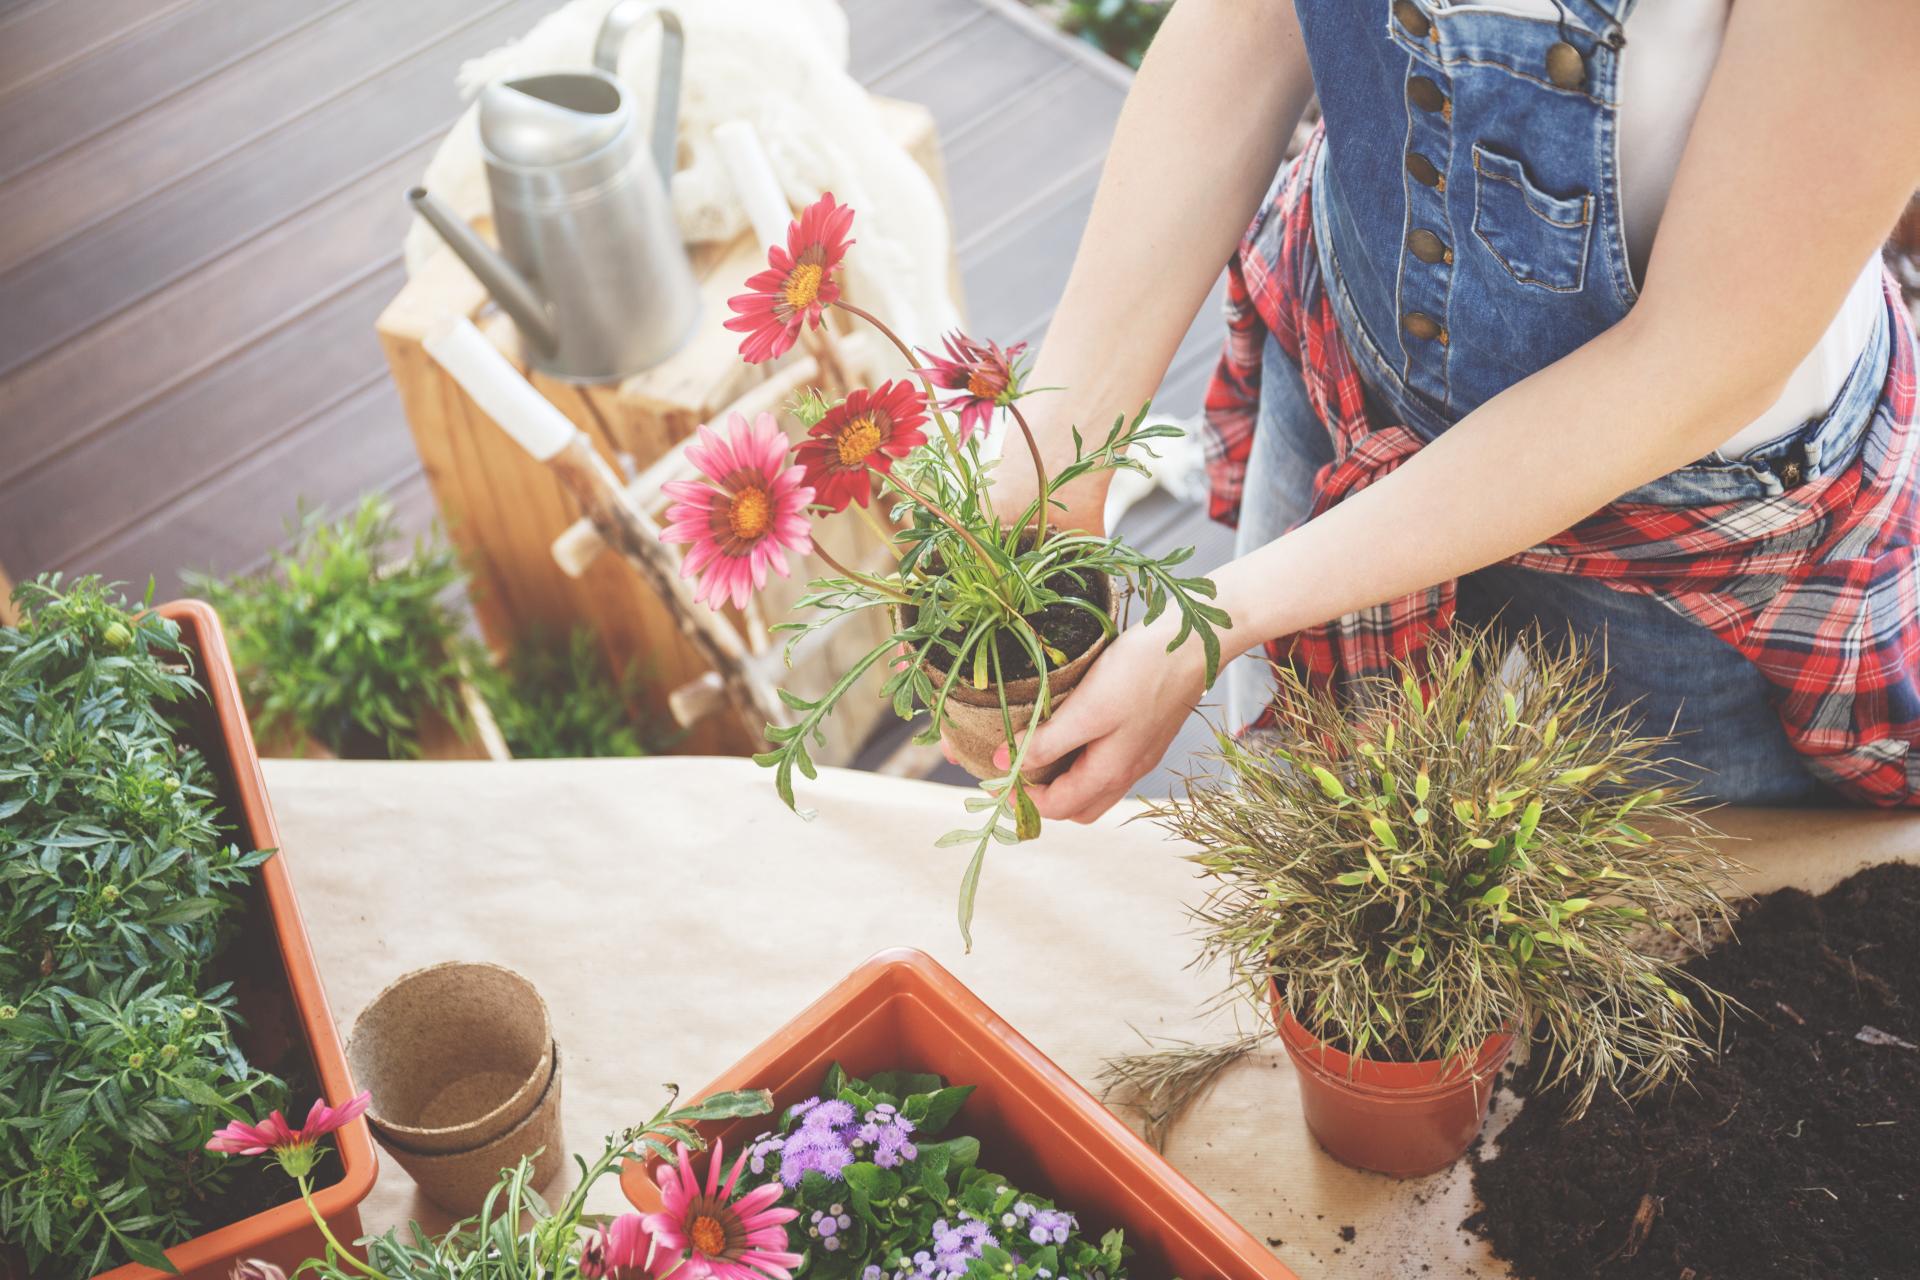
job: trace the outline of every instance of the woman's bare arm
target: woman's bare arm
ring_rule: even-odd
[[[1214,575],[1234,623],[1229,653],[1480,568],[1550,538],[1626,491],[1704,455],[1772,403],[1837,311],[1847,290],[1888,232],[1920,177],[1920,117],[1914,91],[1920,34],[1908,0],[1852,0],[1844,6],[1810,5],[1801,0],[1739,0],[1662,218],[1640,301],[1620,324],[1490,400],[1388,477]],[[1044,762],[1086,744],[1082,758],[1037,801],[1046,816],[1092,818],[1116,801],[1158,758],[1202,690],[1198,652],[1170,662],[1164,634],[1123,636],[1036,741],[1029,758]]]
[[[1065,291],[1037,358],[1030,384],[1067,389],[1038,395],[1022,403],[1053,472],[1072,458],[1071,427],[1102,432],[1115,415],[1132,412],[1153,395],[1186,331],[1250,221],[1284,154],[1285,146],[1311,92],[1311,78],[1291,0],[1179,0],[1163,24],[1127,97]],[[1032,499],[1034,478],[1016,447],[996,476],[996,506],[1016,513]],[[1099,530],[1107,475],[1066,494],[1065,526]]]

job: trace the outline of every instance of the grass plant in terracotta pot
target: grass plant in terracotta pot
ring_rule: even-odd
[[[1153,558],[1111,538],[1060,528],[1052,521],[1060,489],[1094,472],[1143,468],[1136,454],[1180,428],[1147,424],[1145,408],[1092,441],[1077,437],[1074,459],[1050,473],[1018,405],[1027,396],[1021,350],[951,334],[942,353],[915,352],[880,319],[843,299],[836,279],[854,214],[828,195],[804,211],[733,306],[743,356],[752,363],[777,358],[835,308],[874,328],[896,347],[915,375],[849,391],[836,401],[807,390],[789,408],[807,433],[793,448],[770,414],[752,423],[736,415],[723,436],[706,428],[688,454],[705,479],[671,484],[666,540],[690,544],[682,572],[700,580],[697,596],[715,607],[744,605],[772,570],[785,575],[787,552],[812,550],[834,568],[797,604],[802,617],[780,624],[792,646],[853,613],[885,609],[894,623],[885,639],[846,665],[839,679],[817,700],[782,691],[792,722],[767,728],[772,749],[756,758],[773,769],[780,797],[795,808],[794,773],[815,774],[810,750],[835,707],[877,663],[889,672],[882,691],[902,719],[926,716],[922,742],[946,733],[960,762],[984,782],[985,794],[967,802],[979,824],[949,833],[940,843],[972,848],[960,895],[959,923],[967,936],[986,849],[1036,836],[1040,818],[1027,792],[1026,735],[1061,704],[1115,630],[1120,595],[1139,598],[1149,620],[1171,609],[1182,623],[1170,647],[1198,638],[1212,680],[1220,656],[1215,628],[1230,625],[1207,579],[1180,575],[1191,547]],[[840,566],[810,537],[810,520],[850,510],[871,521],[895,563],[877,574]],[[1000,466],[1034,467],[1037,496],[1021,514],[1004,519],[992,503],[993,473]],[[1003,460],[982,444],[1002,410],[1019,434]]]
[[[1197,913],[1207,959],[1223,959],[1257,1004],[1270,1003],[1298,1077],[1308,1126],[1332,1155],[1360,1167],[1407,1177],[1443,1169],[1466,1149],[1484,1118],[1494,1079],[1515,1043],[1528,1041],[1544,1077],[1561,1081],[1576,1112],[1602,1088],[1632,1097],[1677,1079],[1707,1046],[1722,1000],[1678,969],[1680,953],[1662,934],[1694,944],[1727,920],[1733,866],[1664,766],[1663,740],[1636,733],[1627,712],[1603,704],[1603,673],[1580,652],[1524,635],[1516,662],[1486,634],[1456,627],[1428,656],[1424,684],[1409,666],[1372,684],[1353,705],[1338,705],[1281,669],[1273,734],[1218,738],[1222,777],[1190,781],[1185,794],[1151,811],[1174,833],[1200,847],[1191,857],[1214,887]]]

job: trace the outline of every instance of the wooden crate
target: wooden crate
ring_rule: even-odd
[[[500,655],[531,627],[561,635],[578,625],[590,626],[615,670],[638,665],[651,703],[640,712],[665,718],[667,694],[706,673],[663,602],[617,555],[602,555],[577,579],[557,567],[550,545],[581,514],[549,469],[521,452],[424,351],[423,336],[448,315],[468,315],[520,369],[528,370],[510,321],[490,308],[484,289],[450,251],[442,251],[414,277],[381,315],[377,328],[446,530],[471,575],[474,606],[483,634]],[[703,247],[695,256],[706,308],[694,339],[668,362],[617,385],[572,386],[529,372],[534,385],[587,433],[602,456],[623,474],[635,474],[776,371],[739,360],[736,335],[722,328],[727,299],[765,261],[759,246],[747,235],[728,247]],[[878,671],[832,721],[822,762],[845,762],[889,711],[878,699]],[[838,664],[884,636],[884,621],[876,615],[848,629],[791,675],[790,686],[809,696],[825,691]],[[944,193],[944,181],[931,116],[918,105],[876,100],[886,123]],[[679,750],[705,754],[738,754],[762,748],[761,728],[722,710],[692,727]],[[885,553],[863,522],[848,518],[821,522],[815,532],[846,563],[873,566]],[[779,621],[797,590],[782,582],[758,603],[769,621]],[[825,566],[811,559],[792,566],[798,584]]]

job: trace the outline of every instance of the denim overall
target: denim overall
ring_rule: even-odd
[[[1560,0],[1557,21],[1435,0],[1296,0],[1327,128],[1313,180],[1314,231],[1331,305],[1378,414],[1431,439],[1500,391],[1570,352],[1621,319],[1636,299],[1621,217],[1616,126],[1624,22],[1634,0]],[[1784,737],[1764,677],[1741,653],[1661,603],[1587,579],[1494,565],[1459,580],[1458,617],[1469,625],[1540,626],[1606,645],[1613,705],[1632,704],[1646,731],[1673,731],[1703,795],[1735,803],[1805,803],[1826,794]],[[1632,491],[1627,501],[1692,507],[1769,496],[1850,463],[1869,424],[1887,371],[1889,334],[1883,320],[1826,415],[1740,459],[1715,454]],[[1274,539],[1307,514],[1314,474],[1333,454],[1295,367],[1269,337],[1263,362],[1260,409],[1238,532],[1243,553]],[[1244,724],[1265,704],[1264,681],[1244,662],[1233,672],[1232,714]],[[1498,477],[1490,477],[1483,500],[1498,500]]]

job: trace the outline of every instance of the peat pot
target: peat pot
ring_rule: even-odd
[[[375,1137],[434,1201],[459,1217],[476,1211],[500,1169],[536,1152],[535,1185],[544,1185],[565,1159],[560,1138],[560,1061],[547,1006],[528,979],[494,964],[450,962],[407,973],[382,990],[357,1018],[346,1052],[354,1071],[372,1095],[368,1116]]]
[[[237,932],[214,971],[233,980],[242,1018],[241,1046],[252,1061],[284,1077],[314,1081],[329,1104],[342,1104],[356,1092],[324,993],[284,857],[274,856],[260,866],[247,890]],[[186,600],[162,605],[157,612],[177,625],[207,699],[189,699],[179,704],[184,739],[201,750],[215,783],[224,814],[238,828],[235,838],[244,848],[279,849],[281,845],[235,674],[216,612],[202,601]],[[189,1280],[225,1280],[237,1259],[258,1258],[292,1269],[301,1261],[324,1252],[325,1243],[291,1181],[272,1171],[285,1184],[285,1201],[235,1222],[219,1225],[166,1251],[171,1264]],[[376,1160],[366,1121],[360,1118],[335,1133],[336,1154],[317,1166],[314,1202],[336,1236],[350,1241],[362,1234],[358,1206],[375,1184]],[[164,1273],[131,1262],[100,1274],[94,1280],[158,1280]]]
[[[1131,1268],[1136,1276],[1183,1276],[1216,1280],[1295,1280],[1292,1271],[945,969],[921,952],[899,948],[875,956],[696,1096],[749,1088],[768,1088],[781,1109],[813,1096],[827,1068],[836,1061],[857,1077],[893,1069],[940,1074],[950,1082],[977,1085],[963,1112],[962,1127],[981,1141],[981,1162],[1071,1210],[1093,1231],[1121,1227],[1136,1252]],[[722,1139],[733,1152],[771,1125],[771,1116],[757,1116],[699,1125],[707,1140]],[[659,1208],[658,1190],[646,1165],[630,1161],[621,1172],[622,1189],[633,1204],[648,1212]]]
[[[1511,1034],[1487,1039],[1471,1063],[1458,1059],[1401,1063],[1356,1059],[1316,1038],[1283,1005],[1276,986],[1271,994],[1282,1040],[1298,1078],[1304,1119],[1315,1138],[1331,1156],[1350,1166],[1408,1179],[1446,1169],[1465,1152],[1486,1118],[1495,1084],[1513,1045]]]
[[[980,781],[1002,777],[1007,771],[995,766],[992,759],[1000,747],[1008,743],[999,694],[991,684],[979,689],[963,678],[953,683],[944,710],[946,722],[945,737],[957,763]],[[1058,710],[1110,641],[1104,634],[1088,648],[1048,674],[1050,697],[1049,717]],[[1040,677],[1034,676],[1005,684],[1006,711],[1016,734],[1025,730],[1040,694]],[[1073,761],[1070,756],[1041,767],[1029,767],[1022,772],[1029,781],[1042,784],[1061,774]],[[1103,576],[1097,580],[1098,604],[1110,617],[1113,612],[1112,583]],[[946,684],[949,675],[935,668],[932,673],[936,685]]]

